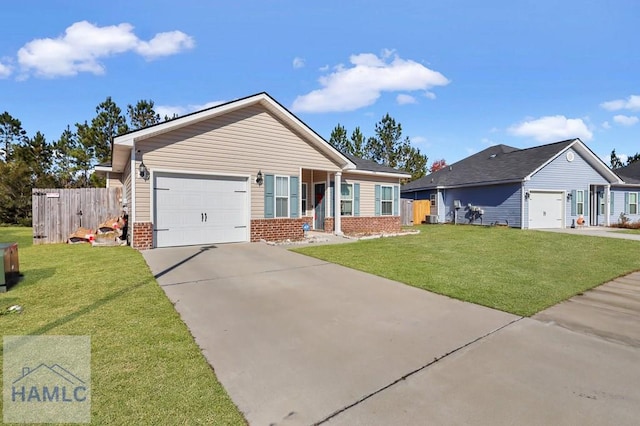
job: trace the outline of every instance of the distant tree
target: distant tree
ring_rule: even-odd
[[[122,134],[128,131],[126,119],[121,110],[110,97],[96,107],[96,117],[92,119],[91,124],[95,157],[98,163],[102,163],[110,161],[112,144],[115,136]]]
[[[76,134],[72,132],[68,125],[58,140],[54,142],[53,147],[54,171],[58,183],[57,185],[66,188],[70,188],[74,186],[76,180],[75,177],[76,171],[74,154],[75,156],[78,145]]]
[[[130,103],[127,107],[127,116],[128,114],[131,129],[135,130],[147,127],[159,123],[161,119],[160,115],[155,112],[154,107],[154,102],[151,100],[139,100],[134,107]]]
[[[375,125],[375,136],[371,137],[367,140],[366,149],[367,156],[380,164],[399,169],[404,170],[412,174],[412,180],[416,179],[425,175],[428,157],[420,153],[419,149],[412,146],[408,137],[402,138],[402,128],[401,124],[396,122],[388,113]]]
[[[610,165],[611,169],[616,169],[622,167],[623,167],[623,165],[620,159],[617,154],[616,155],[615,149],[613,149],[610,156]]]
[[[12,157],[14,147],[17,145],[23,145],[27,139],[26,131],[23,130],[21,121],[13,117],[6,111],[0,115],[0,160],[7,161]]]
[[[70,152],[74,160],[73,172],[77,179],[77,185],[80,187],[87,187],[91,186],[91,172],[96,164],[96,138],[94,128],[85,121],[84,123],[76,123],[76,132],[77,142]]]
[[[366,156],[366,141],[364,136],[361,131],[359,126],[354,129],[351,136],[350,143],[351,154],[358,157],[363,158]]]
[[[429,173],[433,173],[446,167],[447,165],[445,159],[439,159],[441,160],[437,160],[433,161],[429,169]]]
[[[31,200],[32,178],[32,172],[24,161],[10,161],[8,162],[0,162],[0,223],[15,224],[19,224],[27,226],[31,226]]]
[[[640,153],[636,153],[635,155],[631,156],[628,157],[626,165],[629,165],[636,162],[640,161]]]
[[[345,127],[338,123],[336,127],[332,130],[329,141],[335,148],[344,153],[351,153],[350,145]]]
[[[55,186],[55,179],[53,175],[53,147],[47,142],[45,137],[39,130],[34,137],[28,138],[25,144],[16,147],[14,151],[14,161],[20,161],[27,165],[31,173],[31,187],[51,187]],[[30,203],[30,194],[29,196],[29,205]]]

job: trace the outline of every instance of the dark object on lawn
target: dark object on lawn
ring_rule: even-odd
[[[12,286],[18,282],[20,278],[18,254],[18,243],[0,244],[0,249],[3,253],[4,260],[2,264],[2,270],[0,274],[0,292],[6,292],[10,286]]]

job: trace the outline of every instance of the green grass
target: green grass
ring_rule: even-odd
[[[493,227],[439,225],[415,227],[423,231],[417,235],[360,241],[352,244],[319,246],[296,249],[297,252],[398,281],[426,290],[523,316],[529,316],[570,297],[620,276],[640,269],[640,243],[635,241]]]
[[[31,245],[31,228],[1,227],[0,242],[19,242],[20,269],[24,276],[24,280],[0,296],[0,312],[12,305],[20,304],[24,313],[0,315],[0,324],[5,335],[91,335],[92,359],[92,424],[246,424],[245,420],[230,399],[201,353],[190,333],[153,277],[140,253],[127,247],[111,247],[93,248],[87,245]]]

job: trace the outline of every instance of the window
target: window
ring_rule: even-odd
[[[302,195],[301,199],[302,207],[302,216],[306,216],[307,206],[307,185],[306,183],[302,183]]]
[[[576,211],[577,215],[583,215],[584,213],[584,192],[582,191],[576,191]]]
[[[639,194],[631,192],[633,193],[629,193],[628,198],[629,199],[628,212],[630,215],[634,215],[638,214],[638,195]]]
[[[598,193],[599,201],[599,209],[598,214],[600,215],[604,215],[605,213],[605,201],[604,192],[600,192]]]
[[[381,186],[381,215],[393,215],[393,186]]]
[[[275,195],[276,212],[275,217],[289,217],[289,177],[283,176],[276,176]]]
[[[340,207],[341,215],[346,216],[353,216],[353,194],[354,196],[353,188],[353,184],[341,183],[341,203]]]
[[[435,207],[436,205],[436,194],[431,194],[430,197],[430,203],[431,207]]]

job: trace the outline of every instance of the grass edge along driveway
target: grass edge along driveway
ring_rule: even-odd
[[[91,247],[87,245],[31,245],[32,228],[0,227],[0,242],[19,242],[19,261],[24,280],[0,296],[0,323],[4,335],[91,335],[91,400],[92,424],[247,424],[218,381],[187,328],[155,280],[140,253],[128,247]],[[6,314],[7,307],[20,304],[24,309],[22,314]]]
[[[524,230],[499,227],[438,225],[415,226],[422,232],[416,235],[363,240],[352,244],[319,246],[298,248],[293,251],[408,284],[415,287],[522,316],[530,316],[559,302],[618,277],[640,269],[640,243],[636,241]]]

